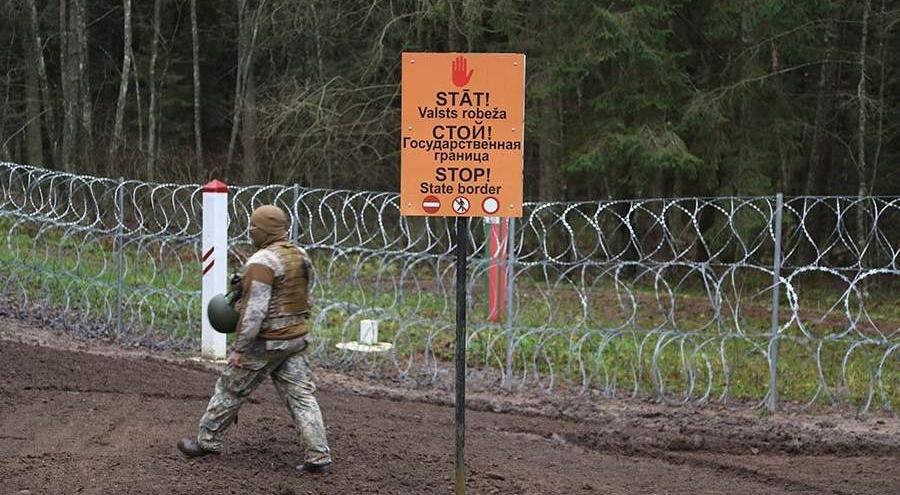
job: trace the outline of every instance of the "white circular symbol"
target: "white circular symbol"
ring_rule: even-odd
[[[466,198],[461,196],[454,199],[453,204],[453,209],[456,213],[460,214],[464,214],[469,210],[470,204],[469,200]]]
[[[490,214],[494,214],[499,210],[500,206],[499,201],[494,197],[488,197],[483,200],[482,207],[485,213]]]

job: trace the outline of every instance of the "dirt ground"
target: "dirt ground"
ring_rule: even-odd
[[[193,460],[183,459],[174,446],[179,437],[193,434],[217,377],[215,369],[193,362],[100,344],[74,343],[7,318],[0,323],[0,494],[30,494],[408,494],[452,493],[453,412],[447,395],[396,388],[326,371],[318,371],[319,395],[336,461],[334,473],[326,476],[300,475],[293,468],[302,458],[302,448],[270,383],[261,387],[241,411],[239,422],[229,433],[225,454]],[[598,400],[577,404],[474,393],[468,417],[467,451],[469,494],[900,494],[900,420],[891,414],[861,418],[835,413],[761,415],[744,407],[668,407],[647,402]]]

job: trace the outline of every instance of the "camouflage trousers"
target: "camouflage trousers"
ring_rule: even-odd
[[[315,387],[307,358],[302,350],[305,345],[300,338],[294,341],[257,341],[251,349],[242,355],[240,369],[228,365],[216,384],[215,391],[199,424],[198,443],[204,450],[221,451],[223,437],[227,429],[235,422],[239,408],[250,394],[270,375],[278,394],[290,413],[293,424],[306,451],[305,463],[321,464],[332,462],[320,409],[314,395]],[[296,341],[303,344],[298,352]]]

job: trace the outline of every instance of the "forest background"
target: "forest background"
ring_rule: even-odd
[[[527,199],[558,201],[634,197],[793,195],[897,195],[900,191],[900,7],[897,0],[630,0],[608,1],[568,0],[2,0],[0,18],[0,159],[81,173],[176,182],[221,178],[236,184],[279,182],[314,187],[397,191],[399,180],[399,64],[401,51],[523,52],[528,56],[525,165]]]

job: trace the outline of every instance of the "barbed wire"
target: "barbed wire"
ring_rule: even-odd
[[[900,197],[787,197],[780,211],[775,196],[620,200],[567,203],[527,203],[524,216],[508,229],[478,220],[470,221],[470,364],[488,385],[501,388],[539,387],[549,392],[567,390],[606,396],[652,394],[660,400],[679,403],[739,400],[765,401],[769,396],[769,370],[776,367],[780,396],[807,403],[851,401],[866,411],[876,404],[890,409],[898,404],[900,315],[894,308],[900,276]],[[0,256],[0,291],[10,311],[41,319],[85,337],[100,337],[159,348],[195,351],[199,343],[202,192],[198,184],[151,183],[80,175],[0,162],[0,223],[5,233],[5,253]],[[229,187],[229,266],[235,270],[250,253],[247,223],[254,207],[273,203],[288,211],[296,238],[312,255],[315,352],[327,365],[369,367],[437,383],[446,377],[452,351],[455,285],[453,219],[401,217],[397,193],[316,189],[287,185]],[[361,356],[334,348],[336,343],[356,339],[360,320],[380,319],[382,336],[395,345],[387,356]],[[515,287],[505,307],[488,318],[489,280],[505,285],[506,269]],[[772,348],[773,291],[780,291],[776,313],[777,352]],[[779,283],[774,283],[776,244],[781,250]],[[781,218],[782,235],[776,236],[777,218]]]

